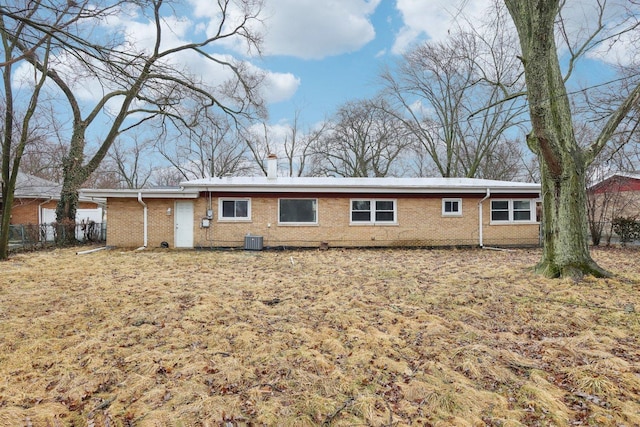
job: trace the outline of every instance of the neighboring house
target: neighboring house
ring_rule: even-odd
[[[589,193],[595,196],[601,207],[607,209],[606,217],[609,221],[614,217],[624,216],[625,217],[636,217],[640,220],[640,172],[633,172],[629,173],[616,173],[608,176],[589,188]]]
[[[624,173],[620,172],[608,176],[590,187],[588,192],[589,196],[589,211],[590,221],[601,224],[601,234],[609,243],[612,233],[611,224],[612,220],[618,217],[628,217],[640,220],[640,172],[636,172]]]
[[[540,185],[536,184],[461,178],[298,178],[276,177],[275,168],[269,165],[269,176],[256,178],[235,177],[209,178],[183,182],[180,188],[166,189],[112,190],[83,189],[80,194],[85,197],[106,198],[109,221],[106,245],[122,247],[155,247],[166,246],[182,248],[244,247],[259,249],[263,247],[311,247],[326,246],[347,247],[370,246],[519,246],[539,244],[539,226],[536,207],[540,196]]]
[[[55,210],[62,188],[60,184],[27,174],[19,172],[17,177],[10,223],[12,225],[41,225],[50,224],[56,221]],[[76,218],[77,223],[89,221],[102,222],[103,214],[104,199],[100,200],[92,200],[81,198],[78,208]],[[47,230],[46,235],[47,240],[53,239],[52,230]]]

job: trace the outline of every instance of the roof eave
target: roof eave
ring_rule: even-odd
[[[155,189],[142,190],[128,189],[124,190],[118,189],[81,189],[79,194],[83,197],[99,199],[116,198],[138,198],[138,196],[145,198],[160,198],[183,199],[193,199],[199,197],[199,191],[194,190],[174,189],[153,190]]]
[[[465,194],[472,193],[485,194],[488,188],[492,194],[511,193],[523,193],[540,194],[540,185],[524,186],[494,187],[488,186],[475,187],[465,186],[408,187],[384,186],[386,187],[374,186],[350,186],[346,187],[342,186],[314,186],[310,185],[304,186],[250,185],[203,185],[193,187],[200,191],[213,192],[237,192],[270,193],[276,192],[289,193],[325,192],[328,193],[366,193],[370,194],[381,193],[414,194]]]

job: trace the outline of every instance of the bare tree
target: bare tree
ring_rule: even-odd
[[[492,27],[493,36],[476,32],[462,31],[456,32],[443,42],[426,42],[404,55],[396,72],[386,71],[382,75],[386,93],[392,101],[397,114],[418,141],[419,158],[430,160],[433,167],[419,168],[433,171],[444,177],[477,177],[511,179],[514,175],[514,166],[521,158],[518,142],[506,136],[506,132],[521,121],[525,103],[515,98],[505,101],[506,94],[522,85],[517,65],[509,54],[513,42],[507,38],[508,33]]]
[[[266,160],[272,153],[277,155],[279,146],[278,137],[274,135],[268,123],[262,122],[241,130],[240,134],[246,147],[248,148],[255,165],[259,172],[266,176],[267,174],[267,165]]]
[[[25,148],[20,166],[20,170],[25,173],[55,182],[62,182],[62,174],[60,166],[64,155],[66,151],[66,147],[55,140],[48,137],[44,137],[37,140],[32,140]]]
[[[518,32],[521,50],[521,59],[524,69],[532,130],[527,139],[528,146],[539,158],[542,181],[544,236],[544,246],[542,258],[536,269],[540,273],[550,277],[566,276],[579,277],[585,274],[604,276],[608,274],[593,261],[589,253],[587,223],[586,170],[608,143],[618,127],[627,117],[640,100],[640,85],[630,86],[619,106],[608,114],[595,139],[585,147],[581,147],[576,139],[571,108],[566,83],[577,62],[585,53],[605,40],[614,40],[617,34],[608,33],[610,26],[606,23],[605,2],[598,2],[598,18],[592,31],[582,31],[586,36],[576,43],[565,43],[569,52],[568,65],[568,75],[563,75],[556,43],[556,23],[560,24],[560,33],[564,35],[561,8],[565,3],[560,0],[504,0]],[[619,28],[623,32],[632,31],[638,27],[638,16],[637,12],[627,15]]]
[[[238,132],[226,115],[202,114],[199,118],[185,133],[179,132],[175,134],[170,133],[161,136],[155,145],[159,152],[170,165],[185,179],[192,179],[233,175],[247,175],[252,168],[252,164],[248,159],[247,148],[239,136]]]
[[[187,111],[214,109],[239,119],[261,111],[262,103],[256,92],[262,77],[250,71],[249,67],[225,54],[215,53],[216,45],[233,40],[244,42],[248,49],[259,51],[260,37],[250,29],[261,8],[261,0],[225,0],[213,3],[217,22],[208,22],[208,30],[197,33],[204,37],[196,41],[177,41],[169,21],[179,9],[166,0],[127,1],[111,2],[102,10],[89,2],[83,3],[54,0],[40,0],[1,8],[2,18],[12,23],[3,27],[3,36],[39,76],[55,85],[72,115],[72,128],[67,152],[63,160],[63,187],[57,210],[58,220],[74,220],[78,197],[78,189],[105,158],[110,147],[122,133],[157,118],[162,120],[161,127],[191,125]],[[151,39],[149,46],[140,45],[124,31],[113,31],[109,38],[96,25],[122,13],[126,10],[130,15],[134,12],[148,20]],[[201,65],[216,67],[215,73],[225,75],[226,82],[208,83],[184,66],[185,59],[200,61]],[[109,120],[97,150],[90,158],[86,158],[87,133],[91,127],[101,126],[106,114]],[[102,94],[92,106],[80,98],[77,89],[79,83],[89,83],[98,86]],[[61,17],[74,18],[77,25],[60,26]],[[24,37],[18,32],[26,28],[31,37]],[[39,7],[46,11],[36,14],[31,11]],[[49,40],[49,44],[41,43],[41,39]],[[168,43],[168,34],[174,39]]]
[[[34,36],[32,29],[21,21],[13,19],[10,15],[11,11],[8,6],[0,5],[0,36],[2,59],[0,58],[2,78],[2,92],[4,104],[3,110],[0,185],[2,200],[2,212],[0,220],[0,259],[7,259],[8,255],[9,227],[18,173],[23,154],[29,142],[46,138],[47,130],[38,124],[36,112],[42,91],[46,81],[45,73],[32,72],[23,83],[31,88],[29,95],[21,99],[21,91],[15,92],[13,85],[16,71],[20,61],[33,57],[35,48],[40,49],[41,69],[47,69],[50,60],[55,33],[49,32]],[[64,14],[74,7],[69,4],[58,6],[61,14],[53,17],[57,27],[62,29],[69,28],[77,19],[78,13],[71,13],[71,17]],[[41,3],[36,0],[29,9],[22,4],[12,3],[13,10],[21,11],[26,21],[34,19]],[[33,40],[33,49],[24,49],[24,40]]]
[[[150,161],[152,154],[153,142],[149,139],[145,139],[141,136],[134,134],[131,138],[125,141],[119,139],[114,142],[107,156],[106,162],[110,166],[109,171],[116,174],[121,187],[132,189],[145,187],[153,172],[153,168]]]
[[[327,122],[323,121],[319,126],[313,129],[309,129],[305,132],[300,129],[300,111],[296,110],[293,123],[288,128],[284,140],[283,149],[287,163],[288,176],[300,176],[313,174],[308,164],[313,158],[315,154],[314,148],[325,133],[327,128]]]
[[[180,172],[180,171],[172,167],[168,167],[164,168],[159,168],[155,169],[151,177],[149,182],[151,186],[160,188],[177,187],[180,182],[184,180],[184,176]]]
[[[317,142],[327,130],[327,123],[323,122],[314,128],[302,129],[300,121],[301,110],[296,110],[292,123],[272,125],[265,122],[253,125],[242,132],[244,142],[251,154],[253,161],[260,173],[267,175],[267,166],[266,159],[271,155],[277,155],[279,169],[289,177],[314,175],[314,171],[311,164],[316,153],[314,150]]]
[[[412,135],[398,118],[388,112],[392,109],[383,98],[374,98],[346,103],[338,110],[327,131],[317,142],[315,150],[319,163],[317,167],[320,173],[324,175],[348,177],[380,177],[398,175],[402,166],[399,161],[400,157],[412,144]]]
[[[110,159],[105,159],[98,167],[88,178],[82,185],[82,187],[115,189],[123,187],[123,179],[114,162]]]

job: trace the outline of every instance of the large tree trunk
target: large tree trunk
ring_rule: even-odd
[[[527,141],[530,148],[539,157],[541,171],[543,206],[544,247],[542,259],[536,270],[548,277],[578,277],[586,274],[601,276],[608,274],[591,259],[588,246],[585,176],[587,163],[584,152],[578,144],[574,134],[571,110],[558,58],[554,37],[554,23],[559,11],[559,0],[505,0],[518,32],[521,46],[531,121],[533,129]]]
[[[79,198],[78,191],[81,186],[86,180],[88,176],[88,167],[83,166],[85,138],[84,134],[86,127],[83,122],[75,125],[74,133],[72,137],[68,154],[63,160],[63,183],[59,201],[56,208],[56,217],[58,228],[58,232],[56,238],[59,243],[67,244],[75,242],[75,221]]]
[[[589,274],[598,277],[605,276],[609,274],[601,269],[592,259],[589,252],[584,168],[579,164],[573,164],[569,167],[565,167],[566,171],[560,179],[556,179],[549,171],[544,159],[540,159],[542,182],[543,214],[543,240],[544,244],[542,259],[536,267],[536,271],[548,277],[579,277],[585,274]]]
[[[8,192],[8,186],[3,186],[2,191],[2,207],[2,213],[0,217],[0,260],[5,260],[8,258],[9,232],[11,213],[11,205],[13,202],[13,191]]]

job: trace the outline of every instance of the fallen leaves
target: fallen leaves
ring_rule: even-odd
[[[80,263],[73,249],[17,255],[0,271],[1,292],[0,357],[0,425],[46,425],[139,426],[190,425],[449,425],[462,424],[491,425],[640,425],[640,324],[636,307],[640,306],[640,260],[634,250],[595,250],[593,255],[604,267],[620,274],[613,278],[581,282],[542,279],[529,271],[540,255],[538,250],[493,251],[471,250],[347,250],[264,252],[145,251],[131,252],[100,251],[83,257]]]

